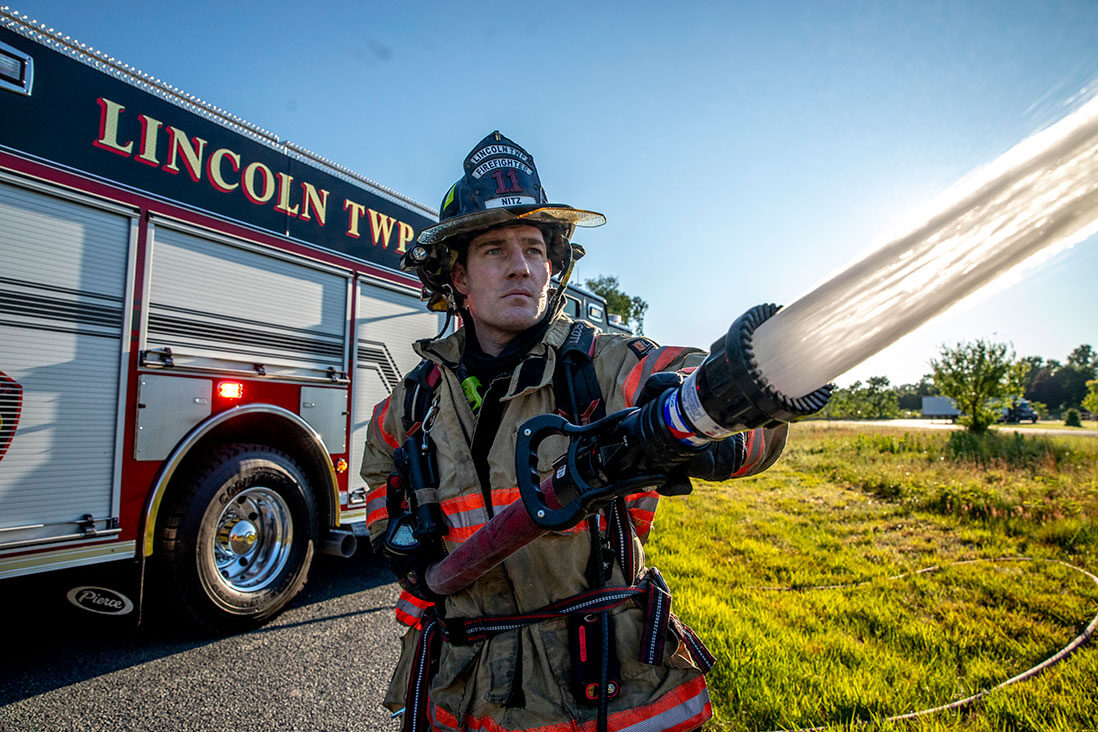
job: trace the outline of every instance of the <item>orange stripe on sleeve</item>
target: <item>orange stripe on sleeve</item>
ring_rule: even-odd
[[[653,372],[658,372],[662,371],[686,350],[682,347],[666,347],[661,350],[653,368]]]
[[[746,433],[744,449],[745,455],[745,461],[739,470],[733,473],[732,477],[740,477],[749,474],[762,458],[765,453],[764,446],[764,428],[757,428]]]
[[[385,430],[384,425],[388,410],[391,397],[387,398],[375,406],[373,414],[375,423],[379,434],[385,442],[390,447],[395,450],[399,448],[400,444],[395,437],[391,435]]]
[[[387,495],[386,485],[383,485],[367,493],[367,504],[368,512],[366,521],[368,526],[381,519],[387,519],[386,497]]]
[[[633,407],[636,394],[640,385],[640,379],[647,356],[637,363],[629,373],[623,385],[622,390],[625,401],[626,407]]]
[[[665,694],[654,702],[643,706],[610,714],[607,719],[607,727],[609,732],[634,728],[647,732],[657,729],[655,716],[680,706],[690,717],[671,727],[657,727],[663,730],[679,732],[697,727],[711,717],[712,712],[704,677],[698,676]],[[505,726],[490,717],[476,717],[469,715],[460,723],[453,714],[429,701],[431,715],[438,726],[451,729],[482,730],[486,732],[518,732]],[[597,725],[596,719],[581,723],[573,721],[527,728],[522,732],[595,732]]]

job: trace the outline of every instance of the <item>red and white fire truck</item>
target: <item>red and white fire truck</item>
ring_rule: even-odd
[[[222,632],[252,627],[274,616],[302,587],[316,551],[349,556],[365,526],[367,487],[356,473],[371,412],[418,360],[409,345],[444,328],[442,316],[424,309],[419,282],[398,270],[399,257],[437,212],[13,12],[0,7],[0,580],[62,570],[71,581],[70,601],[101,614],[140,611],[145,586],[162,586],[201,624]],[[573,287],[568,312],[617,331],[598,295]],[[93,585],[90,577],[122,577]]]
[[[437,212],[7,10],[0,9],[0,579],[120,561],[138,578],[159,576],[187,610],[207,626],[224,631],[247,627],[270,618],[302,587],[315,551],[349,555],[366,517],[366,487],[356,473],[371,411],[417,361],[409,343],[438,333],[443,321],[421,304],[419,282],[398,271],[399,256]],[[85,586],[69,596],[98,612],[125,612],[140,604],[140,582],[131,590]]]

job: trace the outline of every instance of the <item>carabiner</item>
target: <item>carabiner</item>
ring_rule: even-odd
[[[434,422],[437,415],[437,410],[440,400],[439,394],[435,394],[434,398],[423,419],[421,428],[424,444],[426,444],[427,436],[433,427]]]

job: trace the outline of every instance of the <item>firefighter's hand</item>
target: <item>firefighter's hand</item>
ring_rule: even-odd
[[[697,478],[714,482],[726,481],[742,466],[745,456],[742,432],[720,441],[713,442],[687,461],[677,466],[669,473],[667,482],[657,489],[661,495],[670,496],[685,495],[690,493],[693,487],[690,478]]]
[[[743,433],[739,433],[722,440],[713,442],[684,464],[683,468],[687,475],[709,481],[718,482],[730,479],[735,472],[742,466],[746,458]]]
[[[375,553],[383,557],[388,568],[402,589],[419,598],[431,602],[437,602],[442,599],[428,588],[425,577],[426,569],[429,563],[418,554],[412,555],[396,553],[389,550],[383,536],[372,542],[372,547]]]
[[[655,372],[644,383],[635,401],[635,406],[640,407],[672,388],[678,387],[683,383],[685,375],[675,372]]]

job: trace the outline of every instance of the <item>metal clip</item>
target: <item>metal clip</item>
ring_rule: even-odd
[[[440,401],[438,393],[436,394],[423,420],[421,428],[423,435],[424,444],[426,441],[427,435],[433,427],[434,422],[437,415],[437,409]]]

